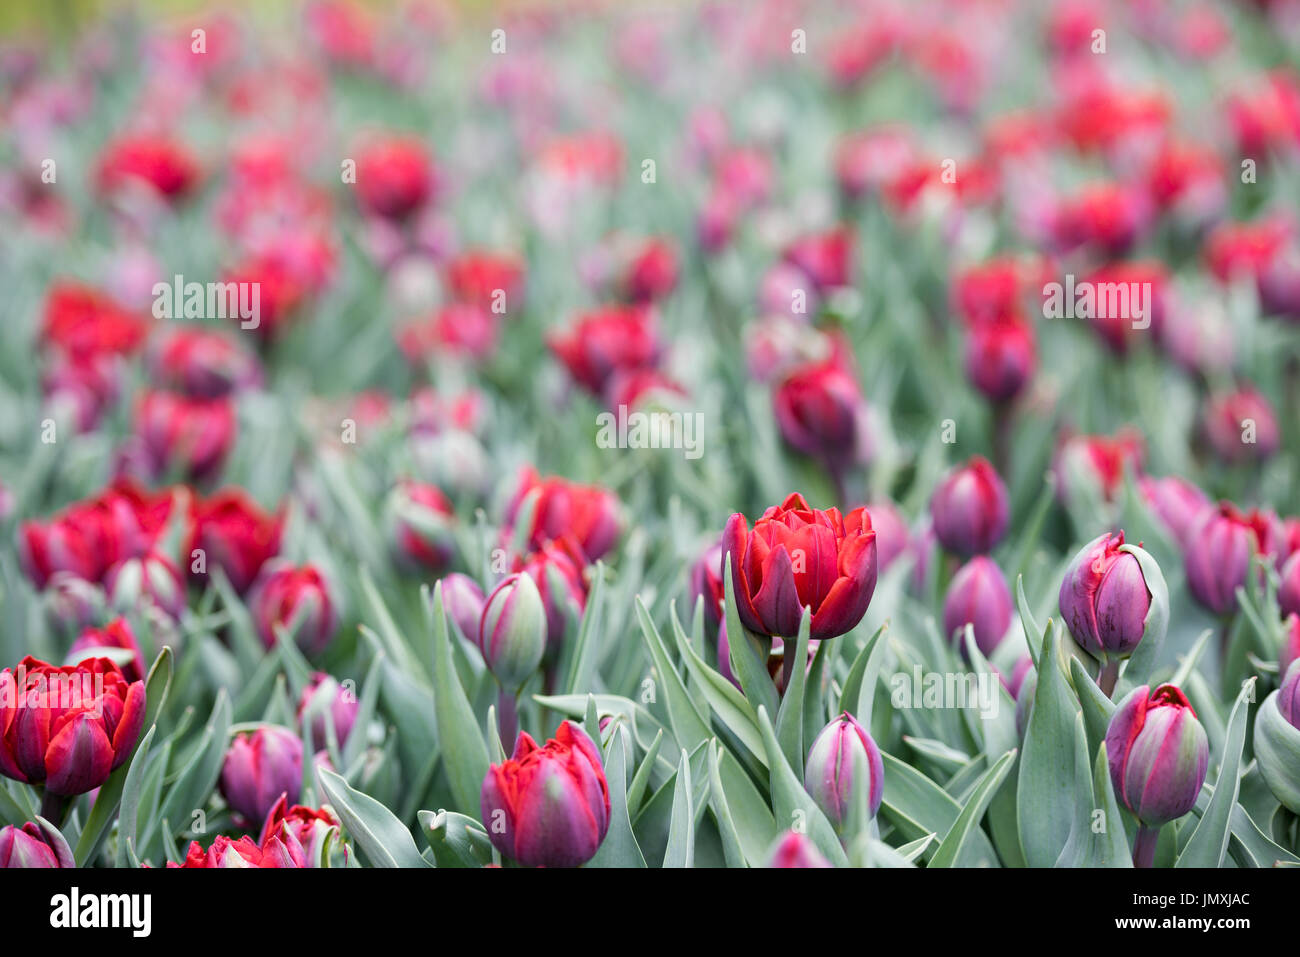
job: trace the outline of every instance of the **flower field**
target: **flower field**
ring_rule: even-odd
[[[0,868],[1271,867],[1300,863],[1300,3],[1148,0],[769,0],[651,4],[307,1],[264,5],[81,4],[6,14],[0,64]]]

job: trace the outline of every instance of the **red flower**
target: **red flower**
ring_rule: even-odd
[[[144,341],[149,329],[148,321],[124,309],[108,296],[91,287],[73,282],[55,282],[48,291],[42,322],[41,339],[46,344],[55,346],[71,357],[86,358],[105,355],[128,354],[135,352]]]
[[[175,471],[188,480],[207,481],[218,475],[234,442],[236,423],[234,406],[228,398],[209,399],[193,398],[165,391],[146,391],[141,398],[137,414],[136,430],[142,444],[148,466],[156,477]]]
[[[493,310],[498,300],[498,289],[504,296],[501,314],[509,314],[519,308],[523,290],[525,267],[522,261],[511,255],[480,251],[467,251],[447,265],[447,282],[454,299],[474,304],[485,310]]]
[[[424,205],[436,188],[432,161],[423,143],[411,137],[392,136],[380,139],[366,146],[356,159],[356,186],[361,207],[367,213],[389,219],[401,220],[408,217]]]
[[[663,349],[658,333],[655,315],[649,308],[642,306],[607,306],[580,315],[566,332],[551,335],[548,339],[550,349],[564,364],[575,381],[594,395],[602,396],[615,372],[655,367]]]
[[[479,361],[489,358],[496,347],[497,329],[495,316],[477,304],[453,303],[443,307],[431,317],[406,324],[397,331],[398,346],[411,363],[422,363],[439,352],[464,356]]]
[[[835,470],[866,462],[871,457],[872,445],[866,404],[856,381],[835,357],[825,361],[806,363],[795,368],[777,387],[773,396],[774,413],[783,438],[796,450],[815,457]]]
[[[563,642],[567,625],[567,613],[571,605],[580,616],[585,609],[587,594],[587,585],[584,577],[585,559],[572,537],[567,536],[561,539],[549,541],[523,557],[517,558],[512,565],[512,572],[528,574],[533,580],[541,597],[547,620],[547,646],[551,651],[559,648]],[[563,593],[559,594],[553,584],[553,572],[558,573],[558,578],[563,586]]]
[[[64,796],[75,796],[98,788],[131,754],[139,737],[145,714],[145,690],[143,681],[128,682],[115,664],[107,658],[88,659],[75,666],[58,667],[27,656],[16,669],[0,671],[0,774],[25,783],[43,785],[48,792]]]
[[[125,680],[132,683],[143,680],[147,675],[146,665],[141,650],[126,618],[118,618],[101,628],[86,628],[72,645],[66,660],[71,664],[79,664],[94,658],[103,657],[122,662],[119,666]]]
[[[785,250],[784,259],[799,268],[806,274],[817,290],[823,292],[829,289],[850,284],[854,243],[853,233],[849,227],[843,226],[820,233],[804,236],[791,243]]]
[[[492,766],[484,780],[481,793],[481,811],[492,843],[502,854],[528,867],[576,867],[593,858],[608,830],[611,809],[607,782],[597,746],[581,728],[564,720],[553,738],[541,747],[526,733],[520,733],[512,757],[502,764]]]
[[[206,852],[196,840],[191,842],[184,861],[179,864],[168,861],[167,868],[195,869],[256,868],[286,866],[275,862],[275,858],[264,854],[261,848],[247,834],[235,840],[219,834]]]
[[[282,560],[274,560],[264,565],[250,593],[249,608],[261,639],[269,650],[276,645],[276,629],[282,627],[291,632],[290,636],[308,655],[322,652],[333,637],[337,627],[337,618],[329,584],[319,570],[313,565],[294,566]]]
[[[122,137],[107,146],[100,157],[97,175],[98,187],[105,192],[112,192],[129,183],[140,183],[149,187],[168,200],[178,199],[188,193],[197,185],[200,175],[198,164],[189,150],[177,142],[166,138],[147,135]]]
[[[967,335],[965,359],[965,371],[971,384],[993,402],[1009,401],[1020,393],[1034,373],[1036,366],[1036,346],[1032,325],[1026,320],[1007,315],[997,320],[984,323],[972,328]]]
[[[876,535],[866,508],[858,507],[843,517],[837,508],[818,510],[810,508],[801,495],[793,492],[780,507],[768,508],[750,531],[745,515],[737,512],[730,517],[723,532],[723,546],[730,557],[738,613],[746,628],[759,634],[789,638],[797,635],[803,607],[812,609],[811,638],[817,640],[837,637],[853,629],[865,614],[876,585],[877,569]]]
[[[1127,468],[1140,474],[1144,457],[1144,445],[1140,434],[1125,428],[1112,437],[1079,435],[1067,439],[1058,451],[1055,468],[1063,497],[1068,500],[1078,491],[1074,486],[1075,479],[1081,479],[1092,484],[1105,502],[1113,502],[1118,494]]]
[[[627,298],[634,302],[643,303],[653,302],[669,294],[677,283],[679,269],[677,256],[673,246],[663,239],[653,238],[646,242],[630,263],[623,278],[623,285]]]
[[[593,562],[606,554],[614,545],[620,532],[618,501],[612,492],[598,486],[581,485],[560,477],[541,478],[530,465],[521,471],[518,485],[506,512],[506,524],[512,527],[517,520],[526,500],[533,499],[532,523],[527,532],[527,542],[532,547],[540,547],[548,541],[569,538],[576,544],[588,562]]]
[[[197,548],[203,550],[204,565],[211,564],[222,569],[237,592],[243,594],[250,586],[264,563],[278,552],[283,522],[283,515],[270,516],[262,510],[239,489],[229,489],[218,492],[206,500],[193,502],[191,515],[193,524],[190,553]],[[205,571],[195,572],[193,559],[190,564],[192,577],[205,578]]]

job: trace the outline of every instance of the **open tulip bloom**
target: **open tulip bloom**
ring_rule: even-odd
[[[179,20],[166,0],[12,1],[0,16],[0,868],[115,868],[193,894],[179,869],[541,869],[539,889],[487,896],[502,914],[540,913],[567,869],[715,868],[1222,869],[1223,876],[1300,866],[1300,1],[680,0],[187,3]],[[333,902],[299,873],[279,898],[231,876],[242,907],[183,909],[229,925],[254,900],[303,900],[334,924]],[[1108,879],[1071,898],[1096,918],[1122,882]],[[887,916],[906,882],[875,882],[869,914]],[[612,883],[587,896],[615,915],[636,897]],[[966,896],[905,892],[935,915],[967,900]],[[652,896],[662,917],[687,899],[669,887]],[[424,901],[433,885],[397,874]]]

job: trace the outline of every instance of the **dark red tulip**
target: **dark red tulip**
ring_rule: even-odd
[[[1099,659],[1125,658],[1132,654],[1144,636],[1152,596],[1138,560],[1131,552],[1122,550],[1125,543],[1122,531],[1115,535],[1105,533],[1086,545],[1075,556],[1065,574],[1059,593],[1059,608],[1071,635],[1090,654]]]
[[[574,483],[560,477],[543,478],[530,466],[521,471],[519,481],[506,513],[507,526],[512,526],[518,520],[525,501],[530,499],[534,502],[531,527],[527,531],[527,544],[538,549],[549,541],[569,538],[576,544],[587,562],[593,562],[607,554],[616,542],[621,530],[618,501],[612,492],[599,486]]]
[[[430,197],[435,187],[433,162],[423,143],[412,137],[392,136],[379,139],[367,145],[356,158],[356,188],[360,205],[365,212],[388,219],[399,220],[405,219],[421,208]]]
[[[248,605],[260,638],[268,649],[276,647],[276,628],[281,627],[292,631],[290,636],[307,654],[318,654],[326,648],[336,632],[338,621],[331,587],[319,569],[312,565],[296,566],[279,559],[266,563],[250,591]]]
[[[992,402],[1005,402],[1017,396],[1033,376],[1037,363],[1036,343],[1032,325],[1026,319],[1003,317],[996,320],[979,324],[969,330],[966,337],[965,370],[969,382]]]
[[[236,591],[242,595],[250,587],[264,563],[278,553],[284,516],[267,514],[240,489],[226,489],[202,500],[195,500],[192,507],[192,535],[189,558],[190,578],[205,582],[208,569],[220,567]],[[193,549],[203,550],[203,571],[197,571]]]
[[[603,397],[609,382],[617,372],[655,367],[664,349],[657,330],[657,321],[652,310],[644,306],[609,306],[582,314],[563,332],[548,337],[549,348],[565,366],[575,382],[597,397]]]
[[[1256,510],[1242,512],[1228,502],[1205,508],[1190,528],[1182,550],[1189,589],[1201,605],[1217,615],[1230,615],[1237,607],[1235,589],[1248,583],[1251,565],[1256,555],[1274,557],[1281,543],[1281,526],[1274,515]]]
[[[774,413],[782,436],[790,446],[825,463],[834,471],[866,463],[872,457],[873,447],[867,405],[855,379],[838,359],[803,364],[792,370],[776,388],[773,394]]]
[[[66,840],[58,829],[43,820],[25,823],[20,827],[11,825],[0,828],[0,869],[17,868],[72,868],[76,866],[73,854]]]
[[[974,456],[966,463],[951,470],[936,487],[930,505],[934,533],[945,549],[963,558],[992,551],[1005,535],[1009,521],[1009,506],[1006,488],[993,466],[984,457]]]
[[[145,186],[164,199],[173,200],[181,198],[197,185],[200,175],[198,163],[186,147],[166,137],[147,135],[133,135],[120,138],[106,146],[100,156],[97,171],[97,185],[103,192],[114,192],[132,184]]]
[[[1259,462],[1273,455],[1278,449],[1280,437],[1278,424],[1271,405],[1265,397],[1253,388],[1246,387],[1229,392],[1214,394],[1206,400],[1202,424],[1205,437],[1218,458],[1228,463]]]

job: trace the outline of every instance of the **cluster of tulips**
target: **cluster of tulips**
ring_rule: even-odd
[[[1300,864],[1300,242],[1300,72],[1300,14],[1294,2],[897,0],[470,5],[307,0],[270,9],[146,5],[89,18],[69,33],[35,15],[0,42],[0,525],[0,867],[1261,867]]]

